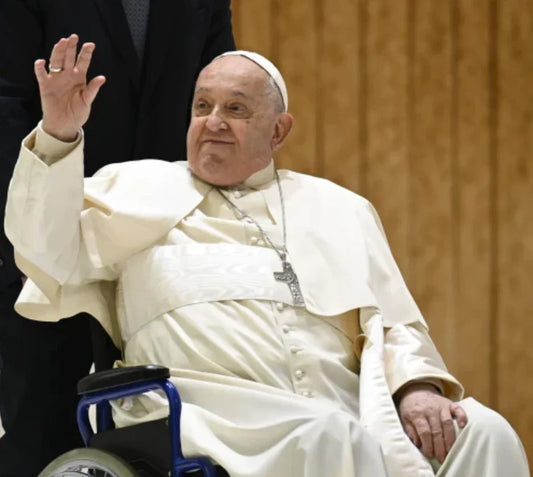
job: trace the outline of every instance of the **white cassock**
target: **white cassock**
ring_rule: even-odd
[[[478,476],[529,476],[525,454],[515,433],[503,418],[469,398],[462,402],[470,420],[442,467],[428,462],[403,432],[391,395],[404,384],[415,379],[435,383],[450,399],[461,400],[462,387],[447,371],[427,333],[427,327],[403,281],[391,255],[375,211],[365,199],[326,180],[279,170],[287,216],[286,227],[289,259],[298,276],[306,307],[294,307],[287,284],[274,280],[274,272],[281,271],[281,261],[255,223],[236,219],[234,212],[216,189],[192,176],[186,164],[149,160],[107,166],[92,178],[83,181],[83,140],[67,145],[47,136],[39,129],[25,140],[10,188],[6,217],[6,233],[15,246],[19,266],[29,279],[17,304],[17,311],[30,318],[52,321],[86,311],[97,318],[122,348],[125,365],[152,363],[168,366],[184,402],[182,418],[182,438],[185,454],[207,454],[234,477],[269,476],[305,477],[392,476]],[[222,190],[226,197],[255,219],[277,248],[283,245],[281,202],[271,164],[239,186]],[[156,391],[114,405],[115,418],[120,427],[165,416],[166,402]]]

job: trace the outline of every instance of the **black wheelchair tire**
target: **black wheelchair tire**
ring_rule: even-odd
[[[110,453],[98,449],[82,448],[70,451],[56,458],[42,470],[38,477],[77,477],[97,475],[108,477],[135,477],[135,472],[131,466],[127,464],[124,460]],[[100,471],[95,475],[94,471]],[[86,473],[92,470],[93,473]]]

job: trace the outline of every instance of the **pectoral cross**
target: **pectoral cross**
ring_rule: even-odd
[[[274,276],[275,280],[282,282],[287,283],[292,297],[294,306],[304,306],[305,304],[298,280],[297,276],[294,271],[290,263],[286,259],[283,255],[282,260],[283,272],[274,272]]]

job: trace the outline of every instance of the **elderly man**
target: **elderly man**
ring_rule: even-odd
[[[276,169],[271,156],[281,148],[292,127],[285,84],[278,70],[267,59],[250,52],[231,52],[216,59],[203,70],[196,84],[188,138],[188,165],[151,160],[107,166],[93,177],[83,182],[83,134],[81,130],[104,78],[85,79],[94,44],[84,44],[77,58],[74,47],[50,60],[64,67],[60,73],[47,73],[42,59],[34,64],[44,110],[43,122],[25,139],[11,184],[6,219],[6,230],[17,251],[17,263],[29,279],[17,304],[20,314],[40,320],[58,320],[83,310],[95,315],[122,348],[124,364],[158,363],[169,367],[183,398],[183,443],[186,454],[207,454],[235,477],[268,476],[478,476],[529,476],[525,454],[516,435],[503,418],[469,398],[457,404],[463,393],[460,384],[447,372],[428,335],[427,328],[394,263],[375,212],[366,200],[328,181]],[[118,426],[161,417],[166,411],[164,400],[155,392],[113,406]]]

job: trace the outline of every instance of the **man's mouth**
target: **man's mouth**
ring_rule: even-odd
[[[229,140],[217,139],[207,139],[202,141],[202,144],[222,145],[229,145],[233,144],[233,142]]]

